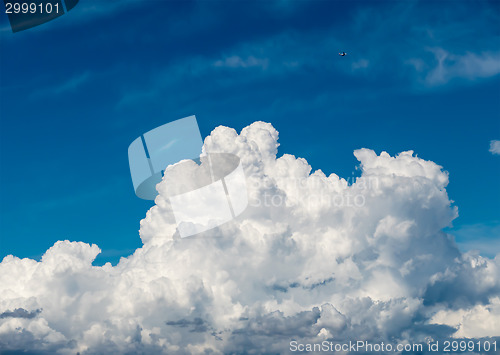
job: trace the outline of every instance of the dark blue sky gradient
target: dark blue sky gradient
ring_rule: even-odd
[[[364,147],[393,154],[413,149],[419,156],[442,165],[450,174],[449,194],[460,210],[454,229],[478,227],[482,234],[457,238],[486,238],[499,245],[500,157],[489,153],[489,141],[500,138],[500,29],[500,6],[498,2],[363,2],[323,1],[235,2],[139,1],[106,2],[82,0],[71,12],[42,26],[12,34],[5,14],[0,15],[0,176],[0,259],[9,254],[37,258],[57,240],[66,239],[98,244],[103,251],[95,263],[115,262],[141,245],[138,233],[139,223],[153,203],[135,197],[129,172],[127,146],[142,133],[170,121],[196,114],[203,138],[220,124],[239,130],[257,120],[270,121],[280,133],[280,152],[303,157],[315,168],[347,178],[357,174],[353,150]],[[230,57],[239,57],[244,64],[231,67]],[[338,57],[339,50],[349,52],[347,57]]]

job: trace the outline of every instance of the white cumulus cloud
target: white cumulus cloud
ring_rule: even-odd
[[[257,122],[238,133],[229,127],[217,127],[205,141],[204,151],[232,153],[239,156],[246,175],[249,205],[245,212],[230,222],[194,237],[180,239],[168,197],[168,181],[162,181],[157,187],[159,195],[141,223],[140,236],[144,245],[117,265],[92,266],[92,262],[100,250],[97,246],[79,242],[59,241],[38,261],[7,256],[0,265],[0,349],[65,354],[146,353],[184,354],[199,353],[282,353],[288,351],[290,341],[317,343],[326,340],[341,343],[350,340],[421,343],[430,338],[500,336],[499,325],[500,257],[491,260],[472,253],[460,254],[451,236],[442,231],[459,214],[447,195],[448,174],[438,164],[418,158],[411,150],[391,157],[386,151],[378,155],[370,149],[355,150],[354,154],[360,163],[361,175],[353,184],[334,174],[327,176],[320,170],[313,172],[306,160],[286,154],[278,158],[278,132],[269,123]]]

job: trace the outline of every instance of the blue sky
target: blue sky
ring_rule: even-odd
[[[448,193],[460,210],[451,231],[466,248],[480,247],[487,256],[499,251],[500,230],[499,187],[500,156],[489,153],[490,140],[500,140],[500,4],[496,2],[331,2],[321,1],[235,2],[139,1],[107,2],[82,0],[71,12],[42,26],[12,34],[5,14],[1,15],[0,34],[0,181],[0,256],[38,257],[57,240],[69,239],[98,244],[103,251],[95,263],[114,262],[140,246],[139,223],[153,202],[139,200],[134,194],[127,159],[127,146],[139,135],[166,122],[196,114],[203,138],[221,124],[240,130],[256,120],[271,122],[280,133],[280,152],[305,157],[312,167],[347,178],[357,174],[353,150],[364,147],[393,154],[413,149],[421,158],[441,164],[450,174]],[[348,57],[338,57],[338,51],[347,51]]]

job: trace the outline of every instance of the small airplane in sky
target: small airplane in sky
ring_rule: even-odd
[[[347,53],[346,52],[343,52],[339,53],[339,56],[346,56]]]

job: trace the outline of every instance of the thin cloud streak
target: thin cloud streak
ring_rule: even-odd
[[[490,152],[495,155],[500,155],[500,140],[493,140],[490,142],[490,146],[489,151]]]

